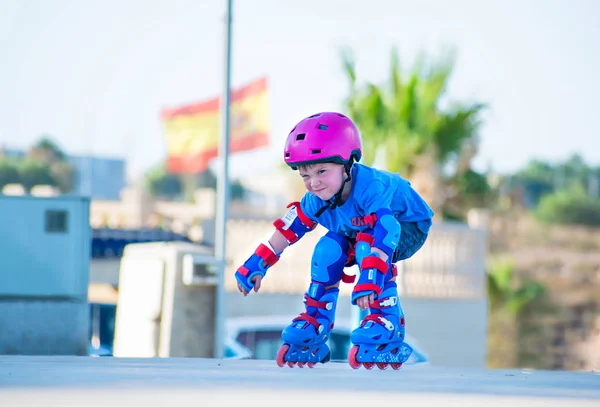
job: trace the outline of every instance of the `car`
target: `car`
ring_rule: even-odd
[[[88,353],[87,355],[91,357],[102,357],[113,356],[112,349],[112,347],[103,344],[97,345],[95,345],[90,342],[89,344],[88,342]]]
[[[88,343],[88,356],[100,357],[101,356],[112,356],[113,352],[113,344],[115,328],[116,308],[116,304],[96,302],[89,303],[90,317]]]
[[[285,317],[265,316],[261,317],[242,317],[228,318],[225,323],[226,340],[225,345],[225,359],[252,359],[275,360],[278,351],[282,344],[281,331],[291,322],[291,318]],[[331,361],[347,361],[348,352],[351,346],[350,335],[355,326],[351,321],[336,321],[328,342],[331,352]],[[405,364],[417,365],[428,364],[429,358],[416,339],[407,334],[404,341],[413,348],[413,352]]]

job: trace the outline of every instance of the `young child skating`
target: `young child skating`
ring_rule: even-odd
[[[354,368],[364,366],[370,370],[376,364],[381,370],[390,365],[397,370],[410,355],[411,349],[404,341],[405,322],[397,291],[395,263],[410,257],[422,247],[426,240],[432,223],[433,211],[407,181],[396,174],[359,164],[362,154],[360,133],[351,119],[342,114],[334,112],[323,112],[305,118],[294,127],[287,137],[284,150],[284,161],[302,177],[307,191],[300,202],[291,202],[287,214],[273,223],[276,229],[268,241],[260,245],[244,264],[235,273],[239,290],[246,296],[250,292],[259,290],[268,269],[276,263],[284,250],[320,224],[328,231],[315,246],[311,262],[311,282],[304,296],[305,311],[292,320],[291,324],[282,331],[283,344],[276,359],[279,366],[286,364],[312,367],[317,363],[324,363],[330,360],[330,351],[326,343],[334,324],[340,281],[352,283],[355,277],[344,274],[344,268],[358,265],[360,272],[351,297],[352,304],[370,312],[351,333],[352,346],[348,355],[349,364]]]

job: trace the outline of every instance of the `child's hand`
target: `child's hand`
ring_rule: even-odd
[[[356,300],[356,303],[361,310],[365,310],[369,308],[369,305],[375,301],[374,297],[374,293],[371,293],[371,294],[364,296],[361,297]]]
[[[253,290],[256,292],[260,289],[262,277],[261,275],[255,275],[251,280],[254,286]],[[238,281],[237,286],[239,291],[246,297],[249,293]]]

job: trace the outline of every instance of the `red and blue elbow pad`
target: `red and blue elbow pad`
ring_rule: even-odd
[[[376,212],[364,217],[365,220],[370,227],[363,232],[357,234],[356,240],[358,246],[364,246],[364,244],[359,245],[360,242],[366,242],[373,248],[377,248],[383,252],[390,258],[396,249],[400,238],[401,228],[400,224],[389,209],[381,209]],[[360,260],[357,262],[360,264]]]
[[[317,223],[312,220],[303,212],[299,202],[292,202],[286,207],[290,210],[283,217],[273,222],[273,224],[278,231],[285,237],[289,245],[291,245],[299,240],[308,232],[312,230],[316,227]]]

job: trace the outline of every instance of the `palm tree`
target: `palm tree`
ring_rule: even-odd
[[[364,147],[364,164],[371,165],[379,159],[387,170],[399,173],[417,184],[436,212],[442,207],[447,196],[444,181],[445,170],[450,168],[447,179],[453,179],[470,169],[470,163],[477,150],[477,135],[481,123],[479,116],[485,106],[481,103],[467,104],[455,103],[442,110],[441,104],[454,64],[453,54],[444,55],[439,62],[427,65],[424,58],[420,57],[408,75],[401,72],[398,54],[394,48],[391,57],[390,81],[382,86],[369,83],[363,88],[357,87],[356,62],[349,51],[342,52],[343,68],[350,82],[350,94],[346,101],[346,108],[361,130]]]

